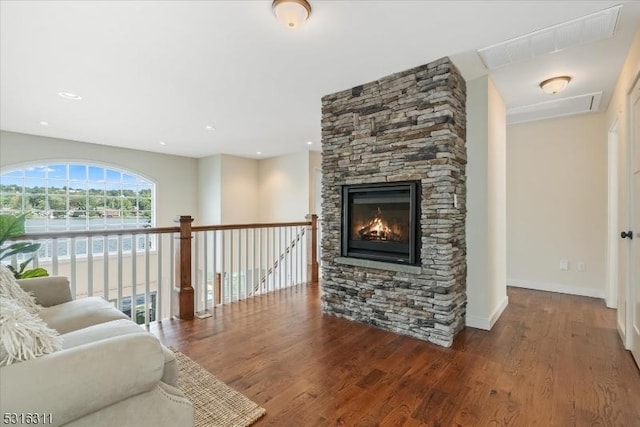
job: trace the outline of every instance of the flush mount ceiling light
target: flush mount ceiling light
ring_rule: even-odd
[[[273,0],[272,7],[275,15],[278,21],[286,27],[290,29],[295,29],[302,25],[309,17],[311,13],[311,6],[307,0]]]
[[[213,131],[217,129],[214,126],[210,125],[206,125],[205,128],[206,130]]]
[[[41,121],[38,123],[42,126],[48,126],[49,124],[49,123],[45,121]]]
[[[550,94],[554,94],[558,93],[562,91],[566,88],[572,78],[568,76],[559,76],[557,77],[551,78],[543,81],[539,84],[540,88],[546,93]]]
[[[68,92],[59,92],[58,95],[66,99],[77,100],[81,100],[82,98],[82,97],[76,94]]]

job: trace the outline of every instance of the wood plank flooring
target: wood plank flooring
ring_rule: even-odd
[[[616,330],[614,310],[606,309],[603,300],[515,288],[508,288],[509,306],[491,332],[468,328],[459,334],[452,348],[446,349],[435,345],[322,314],[317,286],[310,284],[218,308],[210,319],[189,321],[172,320],[150,328],[164,343],[174,346],[231,386],[267,409],[267,414],[256,426],[611,426],[640,427],[640,373],[630,354],[624,350]]]

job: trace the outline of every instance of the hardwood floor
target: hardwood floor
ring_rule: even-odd
[[[165,343],[174,346],[231,386],[267,409],[267,414],[255,426],[418,426],[640,426],[640,373],[630,354],[623,349],[615,324],[615,311],[606,308],[602,300],[514,288],[508,288],[509,306],[491,332],[468,328],[459,334],[452,348],[446,348],[321,314],[318,286],[303,286],[218,308],[212,318],[191,321],[167,321],[150,329]]]

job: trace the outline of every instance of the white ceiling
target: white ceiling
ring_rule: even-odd
[[[0,129],[193,157],[225,153],[250,157],[267,157],[320,147],[321,96],[450,55],[468,80],[487,73],[475,50],[619,4],[624,4],[615,37],[504,67],[490,72],[509,109],[561,98],[601,92],[600,110],[607,108],[617,76],[640,24],[640,1],[344,1],[310,0],[313,8],[310,20],[300,30],[289,30],[279,25],[271,12],[271,1],[0,1]],[[552,98],[537,87],[540,81],[555,75],[569,75],[574,78],[566,91]],[[81,94],[82,101],[67,100],[56,95],[62,91]],[[216,131],[205,130],[206,125],[216,126]]]

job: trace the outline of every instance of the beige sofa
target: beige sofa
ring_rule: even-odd
[[[0,412],[50,414],[54,426],[106,426],[194,426],[194,411],[191,404],[177,387],[177,366],[174,354],[156,339],[102,298],[96,297],[73,300],[68,281],[65,277],[47,277],[17,281],[23,288],[35,295],[37,303],[44,306],[37,314],[52,328],[62,335],[63,349],[34,359],[0,367]]]

